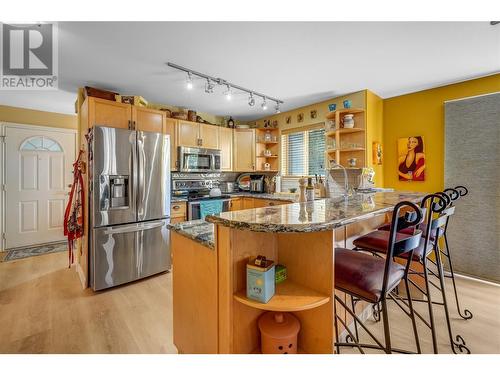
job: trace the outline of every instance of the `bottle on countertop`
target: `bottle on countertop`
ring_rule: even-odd
[[[313,185],[312,182],[312,178],[310,177],[309,176],[308,181],[306,188],[306,200],[309,201],[314,201],[314,197],[315,195],[314,190],[315,190]]]
[[[299,187],[300,191],[299,198],[299,202],[306,202],[306,191],[305,193],[306,187],[306,179],[303,177],[299,179]]]

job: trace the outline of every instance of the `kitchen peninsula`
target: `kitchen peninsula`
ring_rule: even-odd
[[[200,220],[171,225],[171,246],[173,254],[173,307],[174,343],[180,353],[259,353],[258,317],[265,311],[277,311],[292,312],[299,319],[301,326],[298,339],[299,353],[333,353],[335,336],[334,321],[334,246],[350,247],[352,239],[369,231],[383,223],[397,203],[404,200],[418,202],[424,195],[420,193],[392,192],[388,193],[358,194],[347,198],[343,197],[222,213],[217,216],[208,216],[205,221]],[[275,295],[265,304],[246,298],[246,265],[249,258],[263,255],[287,267],[288,279],[277,285]]]

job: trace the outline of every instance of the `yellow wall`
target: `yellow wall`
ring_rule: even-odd
[[[0,105],[0,121],[15,123],[45,126],[72,129],[77,129],[77,116],[57,113],[34,110]]]
[[[379,187],[383,187],[385,182],[384,179],[384,170],[383,165],[373,165],[372,162],[373,158],[372,154],[373,150],[373,142],[377,142],[381,143],[383,148],[385,146],[383,134],[383,99],[372,92],[366,89],[366,127],[367,131],[366,144],[366,149],[367,165],[373,167],[375,174],[375,186]]]
[[[432,192],[444,189],[444,102],[450,100],[496,92],[500,92],[500,73],[491,76],[413,93],[384,100],[383,117],[384,159],[383,163],[385,187],[391,187],[397,190],[406,190]],[[426,163],[426,174],[424,182],[406,182],[398,180],[397,139],[410,136],[424,136]],[[471,133],[474,132],[474,124],[471,124]]]

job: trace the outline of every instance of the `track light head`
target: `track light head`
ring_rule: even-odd
[[[227,91],[225,93],[226,100],[230,101],[232,98],[231,87],[229,85],[225,85],[227,86]]]
[[[187,75],[186,86],[188,90],[191,90],[193,87],[192,73],[190,72],[188,72]]]
[[[214,92],[214,85],[207,77],[207,81],[205,87],[205,93],[206,93],[210,94]]]
[[[253,93],[250,93],[250,96],[248,101],[248,105],[250,106],[254,106],[255,104],[255,98],[253,97]]]
[[[263,99],[262,105],[261,103],[262,110],[266,111],[267,109],[267,104],[265,96]]]
[[[280,103],[278,102],[276,102],[275,111],[276,115],[277,114],[281,113],[280,107]]]

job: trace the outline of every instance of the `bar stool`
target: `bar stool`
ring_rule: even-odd
[[[375,257],[370,254],[343,248],[335,248],[335,289],[350,295],[352,304],[354,298],[373,304],[380,303],[382,307],[382,314],[385,340],[383,344],[365,325],[339,296],[335,293],[335,302],[339,304],[353,317],[356,331],[356,335],[352,332],[347,323],[339,316],[337,307],[335,311],[336,347],[337,353],[340,353],[340,347],[357,347],[360,352],[364,353],[363,348],[382,350],[389,354],[393,352],[406,353],[415,353],[410,351],[392,347],[391,341],[387,303],[388,298],[396,301],[394,290],[400,282],[404,281],[409,297],[408,273],[413,253],[420,243],[422,232],[416,228],[412,234],[403,234],[391,229],[389,232],[388,245],[386,250],[387,258]],[[417,226],[423,218],[420,208],[411,202],[400,202],[394,208],[392,220],[392,228],[397,228],[400,221],[406,221],[408,226]],[[412,322],[414,336],[418,353],[421,353],[411,295],[405,304],[409,311],[403,310],[410,318]],[[357,328],[358,323],[377,344],[360,343]],[[352,342],[340,342],[338,334],[338,322],[340,322],[347,332]],[[407,259],[406,265],[402,265],[393,261],[393,257],[406,255]],[[412,210],[415,214],[411,215],[400,216],[400,212],[403,208]]]
[[[457,310],[460,317],[466,320],[472,319],[473,315],[468,309],[464,309],[463,312],[460,306],[454,274],[452,261],[451,256],[451,251],[448,243],[447,230],[449,222],[447,222],[444,229],[444,247],[441,251],[441,253],[447,260],[449,270],[449,274],[443,275],[447,278],[451,278],[453,287]],[[456,186],[458,187],[445,189],[443,192],[449,194],[451,201],[450,205],[454,205],[454,202],[468,194],[468,189],[463,186]]]
[[[429,321],[417,312],[415,313],[431,330],[434,353],[438,353],[436,329],[433,311],[433,305],[442,305],[444,308],[450,343],[453,352],[458,354],[457,349],[462,353],[470,353],[463,338],[458,334],[454,340],[453,337],[445,290],[444,275],[440,254],[439,239],[444,235],[449,218],[454,212],[454,207],[450,207],[452,200],[443,192],[428,195],[421,201],[421,208],[427,212],[425,222],[416,227],[424,232],[421,241],[413,256],[413,260],[421,264],[423,271],[418,271],[410,268],[409,275],[418,275],[424,279],[425,291],[410,278],[409,282],[424,295],[426,299],[412,299],[416,302],[424,302],[428,304]],[[387,226],[360,237],[354,241],[355,249],[369,251],[375,254],[386,254],[386,247],[389,241],[389,232]],[[432,301],[430,290],[430,284],[441,293],[442,302]],[[416,228],[398,226],[399,233],[409,233]],[[435,276],[439,281],[439,286],[429,279],[429,274]],[[436,272],[429,267],[429,263],[436,265]],[[429,256],[432,252],[436,256],[434,261]]]

